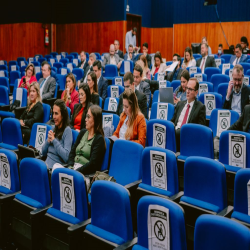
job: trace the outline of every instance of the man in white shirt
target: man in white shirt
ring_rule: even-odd
[[[242,54],[242,49],[241,44],[237,44],[235,48],[235,55],[232,55],[230,59],[230,64],[233,64],[234,66],[241,63],[246,62],[247,62],[247,55]]]
[[[127,52],[128,52],[128,47],[131,43],[132,44],[136,51],[138,48],[136,46],[136,35],[137,29],[135,26],[134,28],[126,33],[125,47]]]
[[[110,53],[109,54],[105,54],[104,56],[104,60],[102,64],[102,65],[104,69],[107,64],[112,64],[117,66],[118,68],[119,69],[123,60],[124,59],[122,59],[117,55],[119,54],[115,54],[115,48],[114,44],[111,44],[110,47],[110,51],[109,51]]]
[[[178,103],[175,109],[174,115],[171,121],[174,123],[176,132],[176,146],[177,152],[180,152],[180,133],[181,127],[185,124],[190,123],[194,123],[204,125],[206,125],[206,110],[205,105],[203,105],[200,101],[196,100],[196,95],[197,97],[199,87],[199,83],[197,79],[195,78],[190,78],[187,85],[186,90],[186,94],[187,100],[178,102]]]
[[[89,72],[93,71],[93,64],[96,59],[96,55],[93,53],[92,52],[89,56],[89,59],[88,64],[85,69],[84,71],[84,75],[83,78],[78,81],[78,89],[80,85],[80,83],[83,83],[81,82],[87,83],[87,76]]]

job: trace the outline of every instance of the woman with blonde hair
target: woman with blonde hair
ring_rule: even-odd
[[[192,49],[189,47],[188,46],[185,50],[184,55],[184,60],[182,64],[182,68],[185,69],[188,67],[195,67],[196,65],[196,61],[193,56]]]
[[[126,89],[123,94],[123,102],[124,112],[121,114],[119,123],[116,130],[113,135],[120,139],[123,139],[132,141],[140,144],[144,147],[145,147],[146,139],[146,123],[144,115],[141,113],[138,104],[137,98],[134,91],[130,89]]]
[[[31,130],[34,123],[39,123],[43,122],[43,106],[41,100],[40,90],[40,86],[37,82],[33,82],[29,87],[29,91],[28,104],[27,108],[21,116],[20,119],[21,128],[23,136],[23,142],[24,144],[28,144],[30,137]]]
[[[32,82],[37,82],[37,80],[35,74],[35,68],[33,64],[31,63],[29,63],[25,70],[25,76],[22,77],[18,87],[21,87],[27,89],[28,92],[29,88],[29,87]]]
[[[150,69],[148,67],[148,63],[145,55],[141,55],[140,58],[141,59],[137,61],[136,64],[138,64],[142,67],[143,71],[142,79],[146,79],[151,80],[151,76]]]

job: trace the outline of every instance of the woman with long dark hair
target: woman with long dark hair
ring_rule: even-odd
[[[95,73],[96,72],[91,71],[91,73],[90,71],[87,77],[87,82],[90,90],[91,98],[91,102],[96,105],[100,104],[99,103],[98,84],[97,86],[97,77]]]

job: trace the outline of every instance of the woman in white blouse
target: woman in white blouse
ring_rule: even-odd
[[[182,64],[182,68],[185,69],[188,67],[191,67],[196,66],[196,61],[193,57],[193,55],[192,51],[190,47],[188,47],[185,49],[184,56],[184,60]]]

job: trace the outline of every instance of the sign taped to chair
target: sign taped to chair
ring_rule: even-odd
[[[19,86],[21,79],[18,79],[18,86]]]
[[[221,134],[221,133],[226,130],[230,127],[231,119],[231,112],[227,110],[218,110],[217,121],[217,132],[216,134],[219,138]]]
[[[207,93],[208,91],[208,85],[205,83],[201,83],[203,84],[199,84],[199,95],[201,95],[203,93]]]
[[[203,81],[203,75],[200,73],[196,74],[194,74],[194,77],[197,79],[199,83]]]
[[[55,64],[55,60],[56,59],[52,58],[51,57],[50,62],[53,68],[53,66],[54,62]]]
[[[21,61],[20,63],[21,67],[26,65],[24,61]]]
[[[233,69],[230,69],[229,72],[230,81],[234,80],[233,79],[232,77]]]
[[[23,88],[17,88],[16,91],[16,100],[19,100],[20,102],[20,108],[22,105],[22,100],[23,92]]]
[[[73,59],[73,63],[77,66],[78,66],[78,59]]]
[[[248,86],[249,84],[249,77],[247,77],[245,76],[243,80],[243,83]]]
[[[108,107],[108,111],[111,111],[116,112],[117,108],[117,102],[115,98],[110,98],[109,101]]]
[[[190,75],[193,74],[197,73],[197,67],[190,67],[189,69],[189,73]]]
[[[168,110],[168,103],[157,103],[157,119],[167,120]]]
[[[247,189],[248,203],[248,214],[250,217],[250,179],[247,184]]]
[[[122,78],[115,78],[115,85],[123,86],[122,85]]]
[[[0,77],[5,77],[5,72],[4,71],[0,71]]]
[[[109,86],[111,87],[111,97],[114,98],[118,98],[119,96],[119,87],[114,85]]]
[[[5,64],[3,60],[0,60],[0,65],[4,65]]]
[[[0,160],[1,170],[0,168],[1,174],[1,186],[2,186],[8,189],[11,189],[11,179],[10,168],[10,164],[9,164],[7,156],[3,153],[0,153]]]
[[[63,68],[61,68],[61,75],[67,75],[67,69]]]
[[[130,62],[128,61],[124,61],[124,71],[125,73],[130,72]]]
[[[242,168],[246,168],[246,138],[244,135],[229,133],[229,165]]]
[[[41,57],[38,56],[35,56],[35,61],[39,61],[37,60]]]
[[[230,63],[226,64],[222,64],[222,74],[225,74],[225,71],[228,69],[230,69]]]
[[[46,137],[47,127],[43,125],[39,125],[37,126],[36,139],[35,144],[35,148],[41,152],[43,144],[45,143]]]
[[[41,66],[36,66],[35,69],[36,74],[37,73],[41,72],[40,67]]]
[[[158,73],[157,80],[157,81],[161,82],[159,81],[164,81],[165,73]]]
[[[17,69],[16,65],[12,65],[11,67],[11,71],[16,71]]]
[[[148,210],[148,246],[149,250],[170,250],[170,239],[169,220],[169,209],[165,207],[157,205],[149,205]]]
[[[156,151],[150,150],[150,154],[151,172],[151,185],[158,188],[162,189],[167,190],[167,180],[166,161],[166,154],[163,152]]]
[[[61,59],[61,55],[57,55],[56,58],[58,61]]]
[[[60,197],[61,201],[60,206],[60,211],[69,214],[73,216],[75,216],[75,204],[74,185],[74,181],[73,176],[62,173],[59,173],[60,192]]]
[[[109,115],[103,115],[103,127],[110,127],[110,129],[113,124],[113,115],[111,114]]]
[[[166,88],[166,80],[162,81],[159,81],[159,89],[162,88]]]
[[[61,52],[61,55],[65,58],[66,57],[66,53],[65,52]]]
[[[32,63],[34,60],[34,58],[29,58],[29,63]]]
[[[70,64],[67,64],[67,68],[71,69],[70,70],[71,73],[73,69],[73,67],[72,63],[68,63]]]
[[[215,109],[216,106],[215,97],[213,94],[206,94],[204,95],[206,110],[206,115],[210,116],[213,109]]]
[[[156,123],[153,126],[153,146],[163,148],[165,148],[166,138],[166,126]]]
[[[218,69],[221,64],[221,59],[217,58],[219,59],[215,59],[215,62]]]

